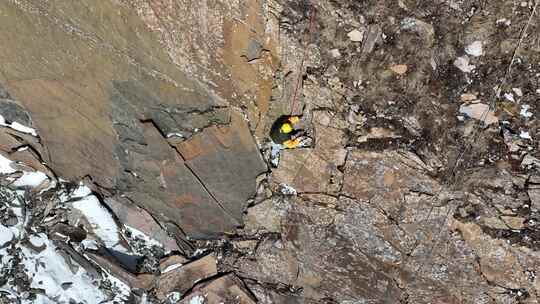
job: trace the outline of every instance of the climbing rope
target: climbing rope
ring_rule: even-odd
[[[304,44],[304,49],[302,59],[300,63],[300,67],[298,72],[298,76],[296,82],[293,94],[290,101],[291,109],[290,113],[292,116],[296,109],[297,96],[300,85],[303,75],[304,64],[307,56],[308,51],[308,47],[311,42],[312,35],[313,31],[315,16],[315,8],[313,4],[312,0],[309,0],[310,13],[309,28],[308,32],[306,32],[304,39],[305,43]]]

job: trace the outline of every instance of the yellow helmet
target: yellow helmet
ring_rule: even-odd
[[[293,129],[291,125],[292,124],[286,123],[284,123],[280,128],[280,132],[283,133],[290,133]]]

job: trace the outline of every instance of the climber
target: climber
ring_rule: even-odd
[[[271,138],[275,144],[278,144],[285,148],[290,149],[296,148],[301,142],[301,138],[304,133],[304,130],[298,129],[294,129],[293,126],[295,124],[300,120],[299,116],[286,115],[282,115],[275,121],[271,128],[270,135]]]

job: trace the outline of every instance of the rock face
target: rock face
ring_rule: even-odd
[[[4,101],[1,111],[5,119],[18,121],[39,131],[41,142],[46,148],[43,158],[58,176],[72,181],[87,177],[93,182],[93,187],[107,195],[126,196],[134,203],[180,226],[190,238],[213,238],[224,232],[232,232],[241,222],[247,199],[254,195],[256,177],[267,169],[245,122],[224,100],[224,92],[215,91],[180,69],[160,45],[159,38],[132,7],[115,1],[105,1],[96,5],[58,1],[48,4],[29,1],[16,2],[6,1],[0,7],[9,17],[3,21],[3,59],[13,64],[2,66],[2,82],[12,97],[20,103]],[[7,28],[16,19],[20,27],[15,37]],[[188,139],[175,147],[166,140],[174,137]],[[101,16],[101,22],[95,22],[95,16]]]
[[[538,149],[540,75],[537,31],[540,26],[538,1],[435,1],[428,6],[423,1],[289,0],[132,0],[71,1],[0,0],[0,265],[0,303],[208,303],[346,303],[528,303],[540,302],[540,153]],[[303,115],[298,126],[309,137],[300,148],[280,151],[278,167],[267,167],[267,156],[277,151],[266,136],[275,118],[288,113]]]

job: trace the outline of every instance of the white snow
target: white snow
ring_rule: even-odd
[[[35,172],[24,172],[22,176],[16,180],[13,184],[16,187],[24,187],[28,186],[34,188],[40,185],[48,179],[47,175],[42,172],[37,171]]]
[[[521,106],[520,115],[526,118],[529,118],[533,116],[533,115],[534,114],[529,111],[530,107],[529,105],[524,104]]]
[[[184,264],[180,263],[178,263],[176,264],[170,265],[165,268],[161,273],[163,274],[174,270],[181,267]]]
[[[465,52],[469,55],[476,57],[482,56],[483,54],[483,46],[482,41],[475,41],[465,47]]]
[[[98,245],[96,241],[94,240],[86,239],[81,242],[82,247],[86,249],[98,250]]]
[[[197,296],[192,297],[189,302],[189,304],[203,304],[205,299],[204,297],[200,295],[195,295]]]
[[[14,162],[12,161],[0,154],[0,173],[5,174],[13,173],[17,171],[16,170],[10,166]]]
[[[78,188],[75,189],[71,195],[70,198],[82,198],[87,196],[91,194],[91,189],[86,186],[81,182],[80,181]]]
[[[37,133],[35,129],[25,126],[17,122],[14,122],[10,124],[7,123],[2,115],[0,115],[0,125],[3,126],[8,127],[20,132],[30,134],[37,137]]]
[[[35,129],[28,127],[25,126],[17,122],[13,122],[10,126],[11,128],[21,132],[24,133],[30,134],[37,137],[37,133]]]
[[[8,228],[0,224],[0,247],[2,247],[13,240],[14,236],[13,232]]]
[[[512,90],[518,97],[522,97],[523,95],[523,91],[519,88],[512,88]]]
[[[46,297],[41,298],[37,303],[69,303],[71,298],[72,299],[82,303],[95,303],[106,300],[105,295],[98,291],[98,287],[93,280],[83,268],[79,266],[73,271],[64,259],[64,257],[57,252],[53,243],[43,234],[30,237],[34,238],[33,242],[39,242],[43,244],[45,248],[40,252],[21,246],[20,248],[23,255],[22,263],[25,267],[25,271],[31,279],[31,283],[30,287],[44,290]],[[66,290],[62,286],[63,283],[72,283]]]
[[[468,73],[472,72],[475,68],[475,66],[470,64],[470,60],[469,60],[468,56],[462,56],[456,58],[453,64],[464,73]]]
[[[176,303],[180,301],[181,297],[181,293],[179,292],[172,292],[167,295],[168,302],[169,301],[171,303]]]
[[[118,226],[109,212],[105,209],[94,195],[89,195],[73,203],[73,207],[81,212],[90,224],[95,235],[102,240],[106,247],[113,248],[119,244]]]
[[[520,137],[523,139],[527,139],[531,140],[532,139],[528,131],[522,131],[524,130],[520,131]]]

